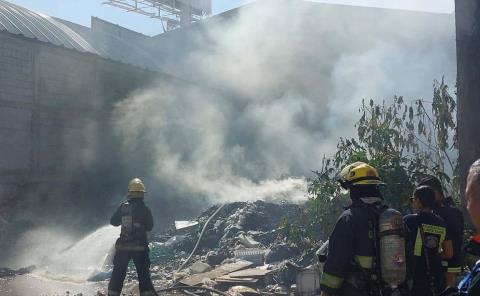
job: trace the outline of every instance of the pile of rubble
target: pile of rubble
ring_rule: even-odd
[[[281,224],[284,219],[294,223],[299,216],[300,206],[287,203],[275,204],[258,201],[253,203],[239,202],[225,205],[218,211],[218,207],[210,208],[194,221],[177,221],[168,234],[156,237],[150,245],[152,264],[152,279],[156,287],[171,287],[177,285],[186,286],[207,287],[233,294],[250,295],[256,294],[277,295],[285,295],[294,292],[304,295],[318,293],[319,283],[319,272],[315,269],[316,263],[315,252],[319,245],[300,243],[289,243],[285,237]],[[190,261],[185,262],[197,244],[198,246]],[[135,278],[135,270],[132,270],[128,277]],[[308,249],[300,246],[310,245]]]
[[[9,277],[27,274],[33,271],[35,267],[34,266],[30,266],[28,267],[22,268],[14,270],[15,269],[5,268],[0,268],[0,278]]]
[[[211,207],[193,221],[176,221],[169,231],[151,238],[150,250],[152,282],[157,289],[168,289],[167,295],[176,294],[175,289],[180,286],[195,290],[181,291],[190,295],[205,289],[221,295],[285,295],[293,293],[300,295],[317,295],[319,291],[319,272],[315,252],[319,246],[309,241],[293,242],[286,237],[284,222],[297,223],[302,209],[299,205],[288,203],[270,203],[259,201],[253,203],[239,202]],[[106,287],[112,271],[112,255],[101,272],[95,272],[88,280],[97,287]],[[123,291],[124,295],[138,295],[137,276],[135,268],[129,268]],[[0,268],[0,279],[12,280],[15,276],[31,273],[33,267],[16,270]],[[99,291],[97,295],[104,295],[105,290]]]

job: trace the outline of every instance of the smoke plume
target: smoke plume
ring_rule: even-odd
[[[66,119],[77,131],[58,131],[65,153],[50,153],[46,165],[65,166],[64,183],[34,185],[19,203],[13,197],[0,212],[0,234],[4,235],[0,244],[10,247],[0,257],[1,265],[20,266],[41,263],[45,255],[62,266],[64,257],[52,258],[51,254],[58,252],[78,241],[80,235],[72,229],[84,234],[95,226],[104,225],[112,211],[125,196],[128,179],[140,176],[147,185],[147,202],[153,209],[157,231],[173,219],[188,219],[210,203],[257,199],[301,201],[305,199],[307,180],[311,171],[319,169],[323,156],[334,153],[338,138],[352,136],[354,132],[353,124],[358,118],[357,109],[362,99],[387,100],[395,95],[404,95],[406,99],[431,98],[433,79],[439,79],[444,75],[448,84],[453,87],[455,76],[455,44],[453,15],[387,10],[282,0],[271,1],[263,0],[185,28],[154,37],[145,44],[135,44],[155,54],[164,71],[177,78],[158,75],[157,81],[124,97],[105,99],[94,104],[109,106],[110,100],[117,99],[112,118],[106,115],[101,124],[94,115],[79,116],[78,122]],[[117,93],[125,93],[128,87],[111,82],[100,89],[112,97]],[[88,258],[102,257],[103,248]]]
[[[338,137],[353,136],[353,126],[361,99],[368,98],[379,100],[388,99],[398,94],[410,99],[431,97],[433,80],[445,76],[452,86],[455,72],[453,16],[311,3],[296,1],[260,1],[237,11],[209,20],[204,24],[156,37],[155,45],[165,60],[165,69],[195,84],[167,84],[161,81],[149,88],[140,90],[117,104],[114,117],[115,129],[123,139],[123,150],[131,154],[137,151],[146,151],[152,157],[149,169],[154,178],[170,187],[181,196],[203,197],[215,201],[291,198],[297,200],[304,198],[306,186],[305,176],[319,168],[323,156],[334,153]],[[175,50],[168,50],[168,43],[175,41]]]

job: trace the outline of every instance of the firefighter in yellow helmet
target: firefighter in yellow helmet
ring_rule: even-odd
[[[143,182],[139,178],[134,178],[129,182],[128,189],[128,199],[120,205],[112,217],[110,223],[114,226],[121,226],[121,233],[115,244],[115,254],[113,262],[114,267],[108,289],[108,296],[120,296],[126,274],[129,261],[132,259],[135,265],[138,275],[140,294],[141,296],[156,295],[151,281],[149,268],[150,264],[147,232],[152,230],[153,226],[153,218],[150,210],[145,204],[143,199],[146,192]]]
[[[341,172],[338,180],[343,188],[348,189],[352,203],[340,216],[329,239],[329,251],[324,266],[321,282],[322,295],[354,295],[358,296],[375,295],[381,295],[374,284],[375,274],[374,265],[376,254],[375,241],[373,235],[374,222],[381,211],[385,209],[382,203],[383,198],[378,186],[383,184],[377,171],[374,167],[362,162],[355,162],[345,167]]]

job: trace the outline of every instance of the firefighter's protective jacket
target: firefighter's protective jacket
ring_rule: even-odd
[[[445,262],[443,262],[444,266],[448,267],[447,271],[453,273],[460,273],[462,264],[462,252],[464,225],[464,220],[462,212],[457,208],[450,205],[434,208],[434,213],[441,217],[446,223],[447,230],[452,241],[453,249],[453,257]]]
[[[330,237],[329,244],[329,251],[327,259],[325,263],[321,283],[321,290],[329,294],[337,295],[345,281],[349,281],[349,277],[354,273],[361,273],[365,274],[365,282],[372,271],[373,264],[375,253],[375,249],[373,235],[373,219],[378,219],[378,214],[381,208],[380,199],[373,198],[374,203],[366,203],[359,200],[353,200],[352,205],[343,212],[339,218]]]
[[[451,240],[449,232],[447,231],[446,222],[441,218],[433,213],[425,212],[420,212],[415,214],[411,214],[404,217],[404,221],[406,233],[406,243],[407,269],[408,277],[411,287],[412,295],[431,295],[431,284],[435,289],[439,293],[445,289],[445,271],[442,265],[441,257],[439,251],[444,241]],[[426,256],[428,256],[428,267],[427,264]],[[423,239],[421,233],[423,230]]]
[[[150,210],[140,198],[131,198],[121,204],[111,218],[110,223],[114,226],[122,226],[122,231],[119,238],[116,243],[116,248],[121,250],[140,251],[146,250],[148,246],[147,232],[152,230],[153,226],[153,218]],[[128,236],[125,232],[122,223],[127,220],[132,225],[132,229]]]

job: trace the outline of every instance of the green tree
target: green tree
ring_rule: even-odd
[[[396,96],[390,101],[384,101],[378,104],[372,100],[363,100],[359,110],[360,118],[355,125],[357,136],[353,138],[340,138],[337,147],[337,151],[333,156],[324,158],[321,169],[315,172],[316,177],[309,183],[309,198],[306,209],[307,214],[310,220],[304,228],[304,235],[314,239],[324,239],[328,236],[344,206],[348,204],[348,193],[341,189],[336,181],[338,172],[346,165],[355,161],[364,161],[376,167],[386,185],[383,190],[386,203],[393,207],[405,211],[409,210],[407,201],[419,179],[428,174],[438,176],[445,188],[457,200],[459,195],[457,164],[456,125],[456,101],[449,93],[448,87],[442,79],[441,83],[435,80],[432,101],[416,100],[410,103],[405,101],[402,96]]]

